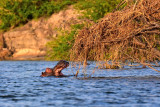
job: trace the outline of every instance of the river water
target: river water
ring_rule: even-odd
[[[79,107],[101,107],[108,106],[106,107],[119,106],[128,107],[132,106],[145,107],[160,107],[160,73],[148,68],[140,69],[136,68],[128,69],[113,70],[101,69],[94,69],[95,65],[94,62],[86,68],[86,71],[82,69],[79,70],[80,72],[77,78],[72,75],[75,74],[79,67],[74,68],[70,66],[62,71],[65,75],[71,75],[68,77],[59,78],[53,77],[40,77],[41,72],[45,70],[45,68],[55,66],[57,62],[39,61],[0,61],[0,107],[47,107],[51,106],[62,107],[70,107],[74,106]],[[94,71],[94,72],[89,79],[88,76]],[[157,67],[158,71],[160,68]],[[85,78],[83,77],[87,75]]]

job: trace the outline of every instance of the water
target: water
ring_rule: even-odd
[[[59,78],[53,77],[40,77],[41,72],[45,70],[45,68],[49,67],[53,67],[57,62],[33,61],[1,61],[0,64],[0,107],[29,107],[27,106],[35,107],[39,106],[40,107],[45,107],[52,106],[63,107],[61,106],[72,107],[72,106],[81,107],[90,106],[88,107],[121,106],[126,107],[131,106],[146,107],[160,106],[160,73],[159,73],[148,68],[142,69],[134,69],[112,70],[108,70],[104,69],[96,70],[94,74],[90,76],[93,78],[83,78],[85,73],[80,72],[77,79],[73,75],[79,68],[71,68],[70,66],[66,69],[63,70],[63,73],[67,75],[72,75],[68,77]],[[94,64],[92,64],[87,67],[87,72],[89,76],[94,70]]]

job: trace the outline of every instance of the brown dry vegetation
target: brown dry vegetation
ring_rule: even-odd
[[[87,60],[106,61],[106,64],[108,61],[112,61],[115,63],[125,63],[129,61],[130,62],[137,62],[150,67],[150,63],[153,62],[156,64],[157,59],[159,62],[160,58],[160,0],[137,0],[136,4],[126,6],[123,10],[107,14],[105,17],[96,24],[89,28],[86,28],[80,31],[78,35],[76,37],[71,56],[71,60],[78,61],[83,61],[86,63]]]

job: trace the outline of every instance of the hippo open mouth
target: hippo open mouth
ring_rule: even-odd
[[[54,75],[57,76],[64,76],[62,72],[61,74],[61,71],[69,66],[69,63],[66,61],[62,60],[60,61],[59,61],[55,67],[53,69]]]
[[[53,69],[51,68],[46,68],[46,71],[41,73],[43,74],[41,75],[42,77],[51,76],[64,76],[62,72],[61,71],[69,66],[69,62],[68,62],[64,60],[60,60],[57,64]]]

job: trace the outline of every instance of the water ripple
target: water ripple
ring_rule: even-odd
[[[66,106],[70,107],[75,106],[91,106],[95,107],[100,106],[100,107],[107,106],[131,106],[129,105],[136,106],[160,106],[160,74],[148,68],[142,69],[133,69],[113,70],[97,69],[95,73],[89,77],[88,75],[93,72],[94,63],[87,67],[87,72],[84,76],[83,69],[81,69],[77,79],[73,75],[73,71],[75,75],[76,70],[70,67],[64,70],[63,73],[71,76],[63,78],[49,77],[44,78],[40,77],[41,72],[45,70],[46,67],[52,67],[58,62],[32,61],[1,61],[0,64],[1,67],[0,72],[1,72],[0,79],[1,83],[0,84],[0,106],[6,107],[15,106],[43,106],[41,107],[48,106]]]

